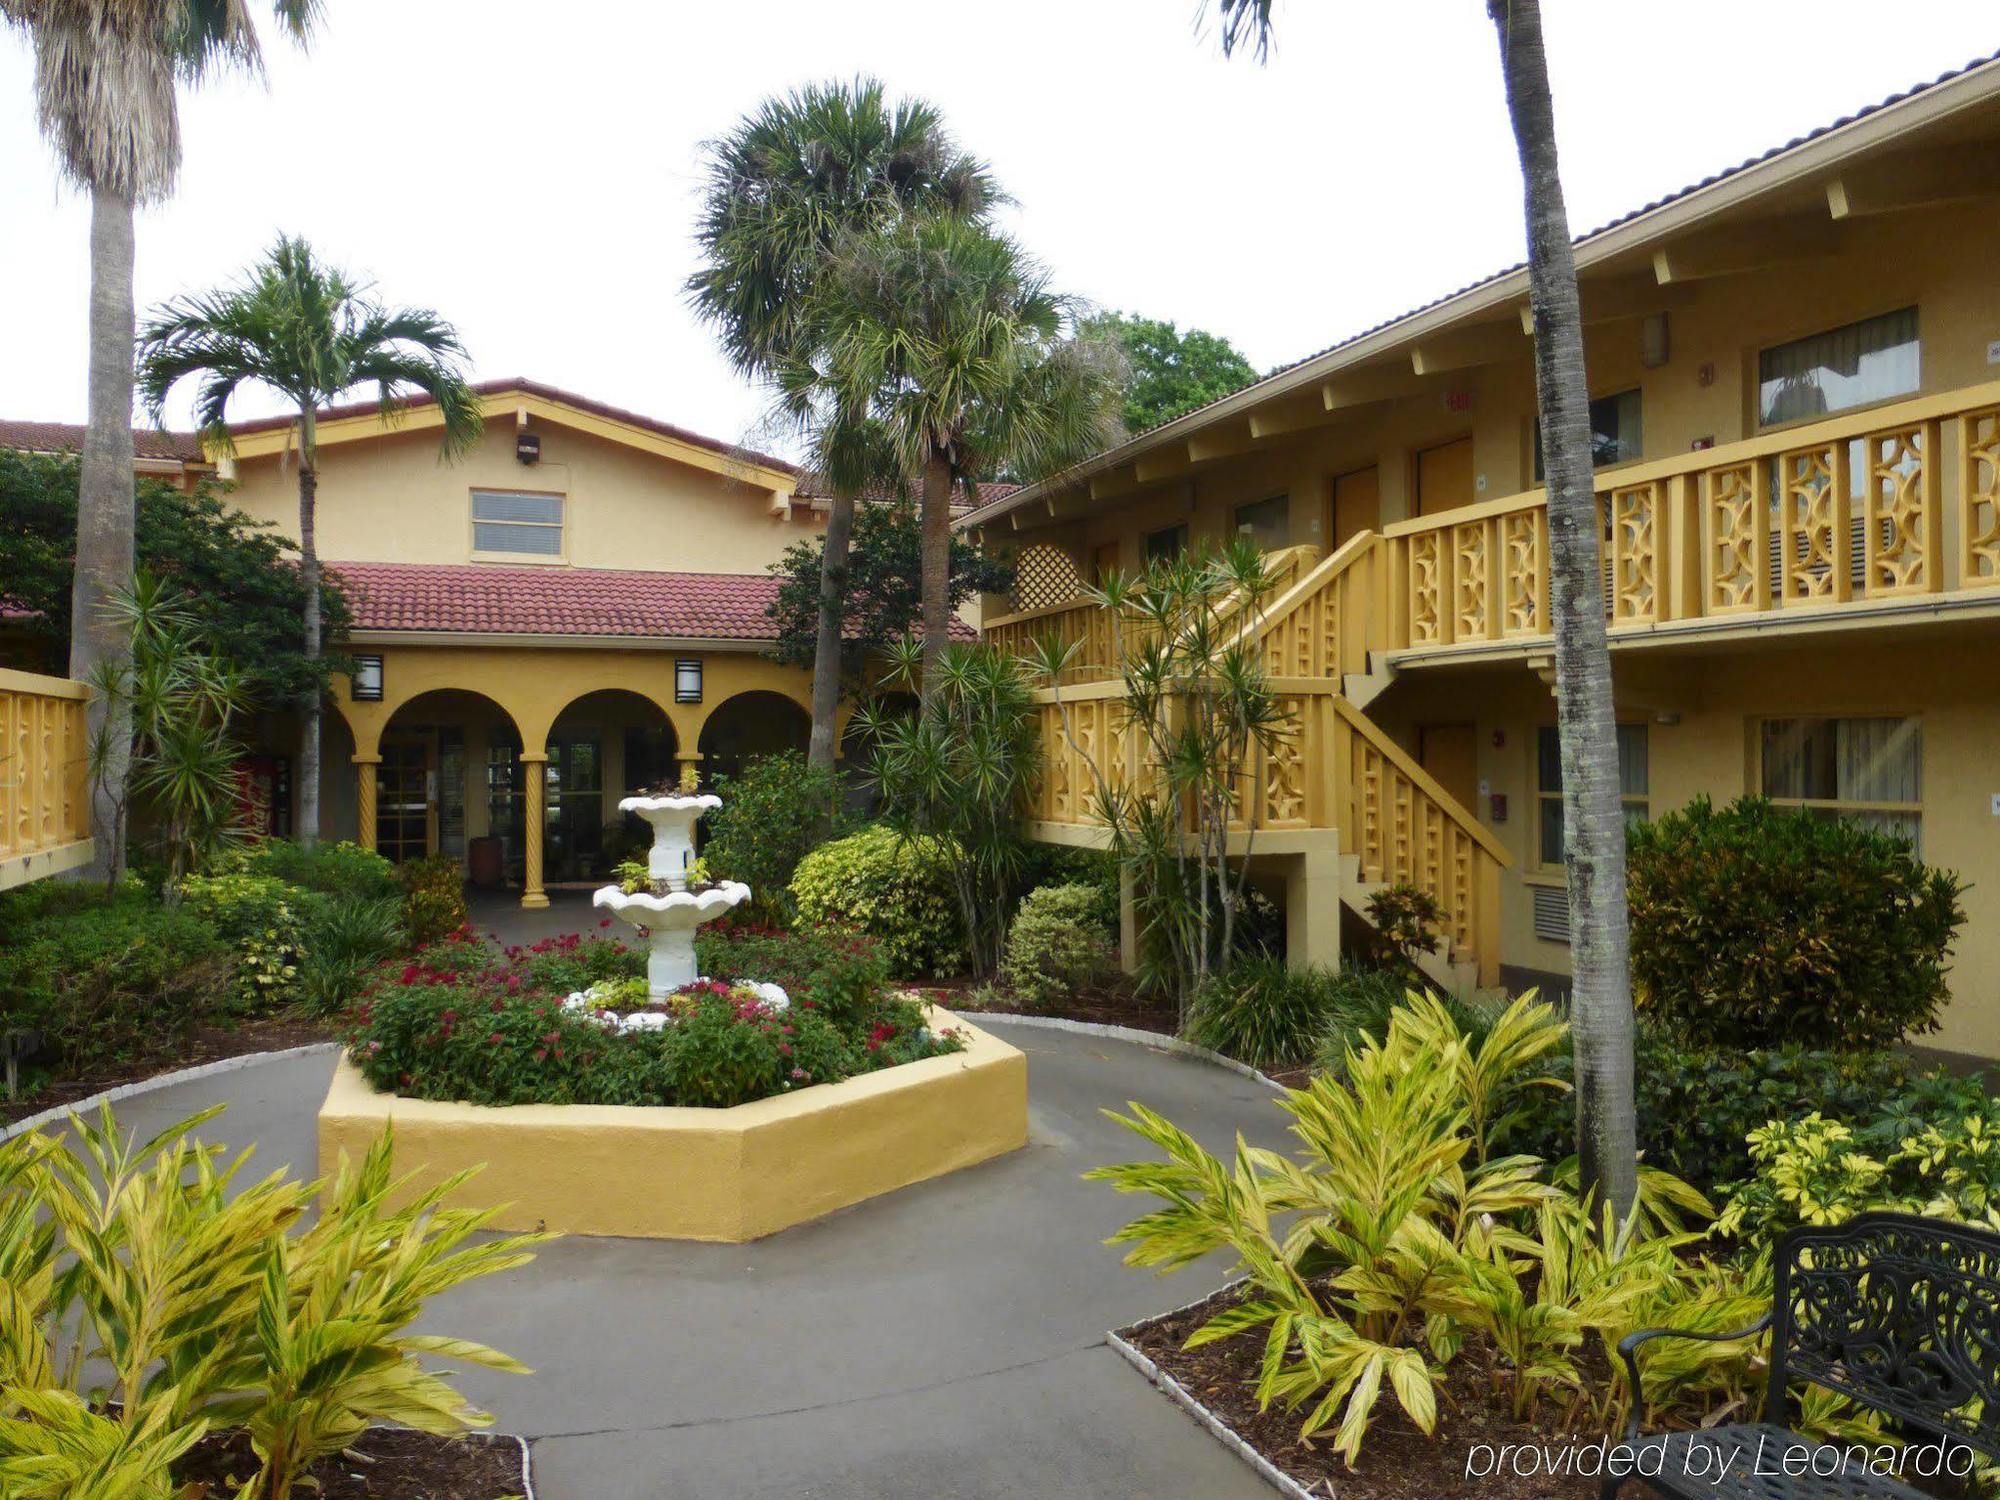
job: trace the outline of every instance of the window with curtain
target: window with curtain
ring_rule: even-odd
[[[474,553],[557,558],[563,557],[563,496],[557,495],[473,490],[471,497]]]
[[[1259,548],[1267,551],[1285,546],[1289,538],[1289,495],[1279,495],[1236,507],[1234,514],[1235,531],[1238,535],[1250,538]]]
[[[1764,720],[1758,728],[1762,793],[1775,804],[1845,818],[1903,839],[1921,851],[1921,727],[1919,719],[1907,717],[1800,718]]]
[[[1148,563],[1180,557],[1187,549],[1188,527],[1184,523],[1148,533],[1144,540],[1145,556]]]
[[[1759,422],[1766,426],[1804,420],[1913,393],[1919,388],[1919,351],[1916,307],[1909,307],[1762,350],[1759,356]]]
[[[1561,866],[1566,855],[1562,800],[1563,784],[1559,732],[1555,725],[1538,728],[1536,793],[1538,824],[1537,843],[1538,863],[1544,866]],[[1645,821],[1649,816],[1649,750],[1647,724],[1619,724],[1616,729],[1621,798],[1628,823]]]
[[[1641,390],[1634,388],[1590,400],[1588,411],[1592,448],[1593,466],[1598,468],[1638,460],[1643,454]],[[1533,429],[1533,481],[1538,484],[1544,480],[1542,439],[1538,421]]]

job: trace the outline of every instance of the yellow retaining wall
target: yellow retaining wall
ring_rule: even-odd
[[[343,1151],[355,1159],[394,1121],[397,1169],[427,1183],[469,1167],[484,1167],[453,1199],[458,1206],[501,1207],[497,1227],[591,1235],[740,1242],[756,1239],[869,1198],[1007,1153],[1026,1144],[1027,1064],[1020,1051],[943,1010],[932,1009],[932,1026],[962,1028],[969,1036],[965,1051],[724,1109],[541,1105],[492,1107],[409,1099],[378,1093],[343,1055],[318,1118],[320,1170],[330,1174]]]

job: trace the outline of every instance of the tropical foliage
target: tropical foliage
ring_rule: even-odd
[[[1958,876],[1921,862],[1907,842],[1853,822],[1780,809],[1761,799],[1746,797],[1717,810],[1705,796],[1630,832],[1630,861],[1633,980],[1643,1013],[1715,1045],[1757,1047],[1789,1043],[1846,1048],[1881,1047],[1933,1029],[1948,994],[1946,975],[1953,942],[1965,919]]]
[[[793,913],[789,886],[800,860],[817,845],[843,835],[849,827],[841,783],[832,771],[814,766],[794,750],[753,759],[737,774],[717,777],[714,788],[723,805],[706,814],[702,860],[713,878],[741,881],[751,887],[753,915],[783,924]]]
[[[798,919],[807,926],[852,931],[878,943],[893,973],[901,977],[956,974],[966,962],[966,938],[954,873],[956,858],[939,840],[907,837],[880,823],[814,849],[800,861],[790,887]]]
[[[1023,898],[1009,926],[998,977],[1017,998],[1030,1009],[1055,1005],[1104,978],[1112,970],[1116,956],[1111,939],[1115,905],[1108,910],[1102,890],[1085,882],[1039,886]]]
[[[1234,962],[1239,918],[1245,907],[1254,828],[1233,853],[1230,844],[1254,761],[1276,749],[1289,724],[1253,641],[1275,581],[1261,551],[1245,538],[1219,550],[1158,560],[1133,581],[1113,573],[1086,594],[1109,613],[1129,732],[1138,740],[1140,764],[1158,769],[1152,778],[1134,783],[1112,782],[1097,757],[1080,753],[1070,704],[1059,689],[1082,643],[1042,638],[1028,659],[1039,682],[1057,691],[1064,737],[1096,779],[1093,800],[1097,816],[1112,830],[1113,847],[1133,878],[1143,949],[1166,956],[1165,979],[1184,1007],[1211,972]]]
[[[941,851],[950,874],[974,971],[985,976],[997,968],[1006,937],[1008,914],[1024,859],[1020,812],[1040,773],[1039,735],[1029,682],[1017,658],[982,645],[954,644],[929,665],[919,644],[906,639],[893,652],[887,687],[909,689],[928,671],[926,695],[916,715],[880,715],[864,709],[857,726],[872,750],[869,774],[881,793],[886,821],[902,837]]]
[[[359,1164],[345,1160],[323,1183],[300,1183],[279,1172],[252,1183],[243,1170],[249,1155],[201,1144],[192,1133],[220,1110],[193,1117],[142,1143],[120,1134],[108,1108],[54,1136],[36,1133],[0,1144],[0,1441],[0,1490],[8,1494],[111,1498],[172,1494],[170,1463],[213,1428],[240,1428],[249,1436],[258,1468],[240,1493],[248,1500],[285,1500],[312,1461],[345,1448],[371,1422],[453,1435],[488,1423],[431,1362],[526,1373],[516,1361],[469,1339],[409,1331],[429,1300],[466,1282],[523,1265],[541,1236],[486,1236],[490,1214],[445,1207],[467,1173],[421,1188],[392,1176],[392,1139],[386,1132]]]
[[[1630,1330],[1662,1323],[1708,1330],[1745,1325],[1761,1311],[1756,1273],[1737,1274],[1696,1248],[1709,1205],[1697,1191],[1663,1173],[1648,1172],[1637,1210],[1624,1221],[1593,1210],[1536,1158],[1499,1154],[1495,1143],[1524,1099],[1558,1086],[1540,1068],[1566,1041],[1552,1007],[1523,995],[1475,1040],[1434,997],[1413,995],[1395,1012],[1383,1040],[1362,1039],[1337,1073],[1324,1073],[1281,1099],[1299,1148],[1291,1157],[1239,1141],[1231,1157],[1218,1157],[1170,1122],[1137,1104],[1118,1119],[1166,1157],[1099,1169],[1090,1176],[1161,1202],[1113,1236],[1132,1264],[1170,1270],[1224,1250],[1247,1278],[1242,1298],[1193,1334],[1191,1346],[1256,1330],[1265,1338],[1257,1398],[1298,1414],[1304,1437],[1331,1429],[1333,1445],[1352,1465],[1381,1402],[1391,1398],[1422,1431],[1433,1430],[1441,1401],[1472,1342],[1491,1349],[1515,1414],[1615,1423],[1630,1398],[1620,1385],[1594,1381],[1587,1371]],[[1700,1411],[1740,1401],[1755,1386],[1754,1350],[1746,1342],[1690,1346],[1672,1379],[1649,1367],[1646,1403]]]
[[[453,327],[428,308],[388,308],[356,277],[322,262],[303,239],[283,236],[234,288],[172,299],[158,308],[139,333],[139,387],[149,414],[160,421],[171,393],[184,379],[196,381],[195,414],[204,434],[221,452],[233,451],[226,421],[231,402],[245,385],[261,385],[286,400],[296,413],[303,655],[312,664],[322,656],[321,572],[316,539],[318,413],[358,387],[374,386],[385,421],[398,418],[403,400],[414,395],[429,399],[440,415],[441,450],[447,458],[466,453],[484,428],[477,397],[464,378],[465,352]],[[299,838],[308,846],[318,839],[322,695],[315,681],[300,697]]]

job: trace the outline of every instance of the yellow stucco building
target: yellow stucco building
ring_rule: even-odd
[[[2000,64],[1986,62],[1851,117],[1583,236],[1578,243],[1625,800],[1634,817],[1748,792],[1893,829],[1972,884],[1939,1048],[2000,1056],[2000,271],[1992,241],[2000,199]],[[1043,633],[1082,643],[1072,682],[1041,692],[1049,766],[1034,829],[1045,840],[1094,843],[1092,763],[1115,779],[1134,773],[1104,619],[1077,591],[1104,570],[1240,533],[1271,547],[1282,584],[1255,633],[1297,731],[1253,780],[1237,843],[1285,912],[1293,956],[1328,962],[1380,883],[1415,880],[1444,904],[1451,951],[1438,976],[1466,986],[1562,981],[1569,964],[1550,656],[1546,517],[1539,481],[1526,271],[1514,269],[1411,312],[1101,454],[1075,471],[980,506],[961,523],[1021,564],[1016,598],[987,600],[986,636],[1014,650]]]

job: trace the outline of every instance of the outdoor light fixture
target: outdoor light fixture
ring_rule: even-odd
[[[703,693],[703,664],[699,658],[691,659],[677,659],[675,665],[675,702],[684,704],[701,703]]]
[[[377,655],[355,657],[353,670],[350,680],[350,696],[355,701],[382,701],[384,693],[384,679],[383,658]]]
[[[540,436],[535,433],[522,431],[517,434],[516,456],[518,461],[526,466],[538,463],[541,455]]]

